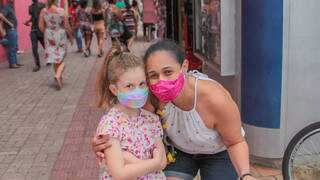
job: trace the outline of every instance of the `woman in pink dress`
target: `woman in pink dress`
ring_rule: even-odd
[[[47,61],[47,63],[52,63],[54,68],[55,73],[54,77],[56,82],[58,86],[58,91],[63,87],[62,78],[62,74],[64,70],[65,66],[64,59],[66,57],[67,49],[67,39],[68,41],[67,33],[68,33],[70,41],[72,45],[72,36],[71,29],[69,25],[67,14],[62,8],[58,7],[55,0],[48,0],[47,4],[47,8],[43,9],[40,14],[39,25],[40,31],[44,32],[45,50],[45,58]]]

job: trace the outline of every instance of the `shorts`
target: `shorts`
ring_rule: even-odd
[[[236,180],[238,176],[235,169],[232,164],[227,151],[223,151],[218,153],[209,155],[203,154],[189,154],[176,149],[177,152],[176,157],[176,162],[168,165],[164,171],[166,177],[174,177],[179,178],[183,180],[192,180],[197,174],[200,169],[201,180]]]

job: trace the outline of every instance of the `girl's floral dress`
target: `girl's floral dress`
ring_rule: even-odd
[[[45,10],[44,15],[44,19],[46,26],[45,33],[44,31],[45,51],[45,58],[47,61],[47,63],[58,63],[62,62],[66,55],[67,47],[67,38],[66,31],[64,25],[64,18],[63,13],[55,12],[51,12],[47,10]],[[58,11],[63,11],[63,9],[59,9]]]
[[[138,158],[143,160],[152,158],[152,154],[154,147],[155,139],[163,136],[162,126],[159,119],[156,115],[142,109],[141,109],[139,117],[135,117],[129,116],[123,113],[115,108],[111,108],[107,114],[103,116],[98,126],[97,130],[97,134],[105,134],[118,139],[120,143],[122,150],[130,152]],[[162,180],[166,179],[164,173],[160,171],[152,173],[139,177],[138,180]],[[112,177],[105,170],[101,180],[112,180]]]

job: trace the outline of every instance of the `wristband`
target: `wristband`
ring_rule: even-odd
[[[242,180],[247,176],[252,176],[252,174],[250,173],[246,173],[242,175],[238,178],[238,180]]]

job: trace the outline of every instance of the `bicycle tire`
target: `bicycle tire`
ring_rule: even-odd
[[[292,138],[287,147],[284,154],[282,165],[282,171],[284,179],[285,180],[295,180],[291,178],[291,177],[292,171],[291,173],[290,164],[292,159],[291,159],[294,154],[292,153],[296,153],[301,144],[307,139],[312,136],[318,133],[320,133],[320,122],[316,122],[316,123],[311,124],[304,128],[300,131]]]

